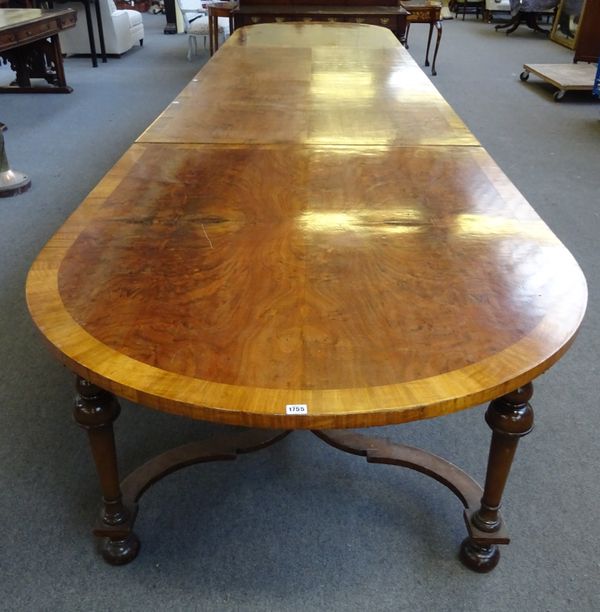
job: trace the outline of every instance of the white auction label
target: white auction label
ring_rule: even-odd
[[[286,415],[304,415],[308,414],[308,406],[305,404],[287,404],[286,407]]]

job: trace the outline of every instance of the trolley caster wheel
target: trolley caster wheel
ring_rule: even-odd
[[[565,91],[563,90],[557,90],[553,95],[553,97],[556,102],[561,101],[565,94]]]
[[[522,71],[520,75],[520,80],[522,81],[526,81],[529,79],[530,73],[526,71]]]

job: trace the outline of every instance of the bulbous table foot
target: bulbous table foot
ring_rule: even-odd
[[[126,538],[117,540],[109,538],[103,538],[100,544],[100,552],[105,561],[112,565],[124,565],[134,560],[138,555],[140,547],[140,542],[135,533],[131,532]]]
[[[0,197],[9,197],[27,191],[31,185],[31,180],[28,175],[21,172],[9,169],[0,173]]]
[[[497,545],[481,545],[474,542],[471,538],[467,537],[461,544],[460,553],[459,557],[462,563],[471,570],[481,573],[485,573],[494,569],[498,563],[500,558],[500,552]]]

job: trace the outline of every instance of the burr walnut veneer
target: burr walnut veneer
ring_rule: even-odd
[[[468,536],[460,551],[465,564],[482,572],[493,568],[499,558],[497,545],[509,542],[498,509],[517,440],[532,429],[531,381],[557,361],[571,344],[585,311],[587,285],[577,263],[472,135],[388,29],[352,24],[271,24],[239,29],[108,173],[41,252],[28,275],[27,296],[33,319],[60,360],[79,375],[75,419],[88,430],[104,496],[104,513],[94,533],[103,538],[103,555],[114,564],[134,559],[140,545],[132,529],[139,497],[158,478],[190,463],[228,458],[269,445],[293,429],[312,429],[328,443],[373,462],[409,466],[447,485],[464,504]],[[111,425],[119,410],[115,395],[176,415],[268,430],[245,433],[236,439],[177,448],[148,463],[119,483]],[[485,419],[494,431],[484,489],[458,468],[427,452],[340,430],[405,422],[447,414],[490,401]]]

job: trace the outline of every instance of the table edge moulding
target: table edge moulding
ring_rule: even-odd
[[[532,381],[559,360],[573,342],[585,312],[588,288],[577,262],[496,165],[390,31],[370,24],[259,24],[238,30],[120,159],[42,250],[28,274],[26,293],[31,316],[57,358],[76,374],[75,420],[88,434],[102,492],[103,512],[94,530],[106,561],[116,565],[132,561],[140,550],[133,528],[141,495],[162,477],[194,463],[231,459],[276,443],[294,429],[312,430],[325,443],[369,461],[412,468],[446,485],[463,503],[467,537],[460,549],[461,561],[481,573],[496,567],[500,546],[509,540],[499,509],[518,440],[533,429]],[[347,429],[403,423],[447,414],[489,402],[485,418],[493,432],[484,487],[453,464],[426,451],[352,432]],[[167,413],[258,429],[176,448],[148,462],[120,481],[112,426],[120,411],[118,396]]]

